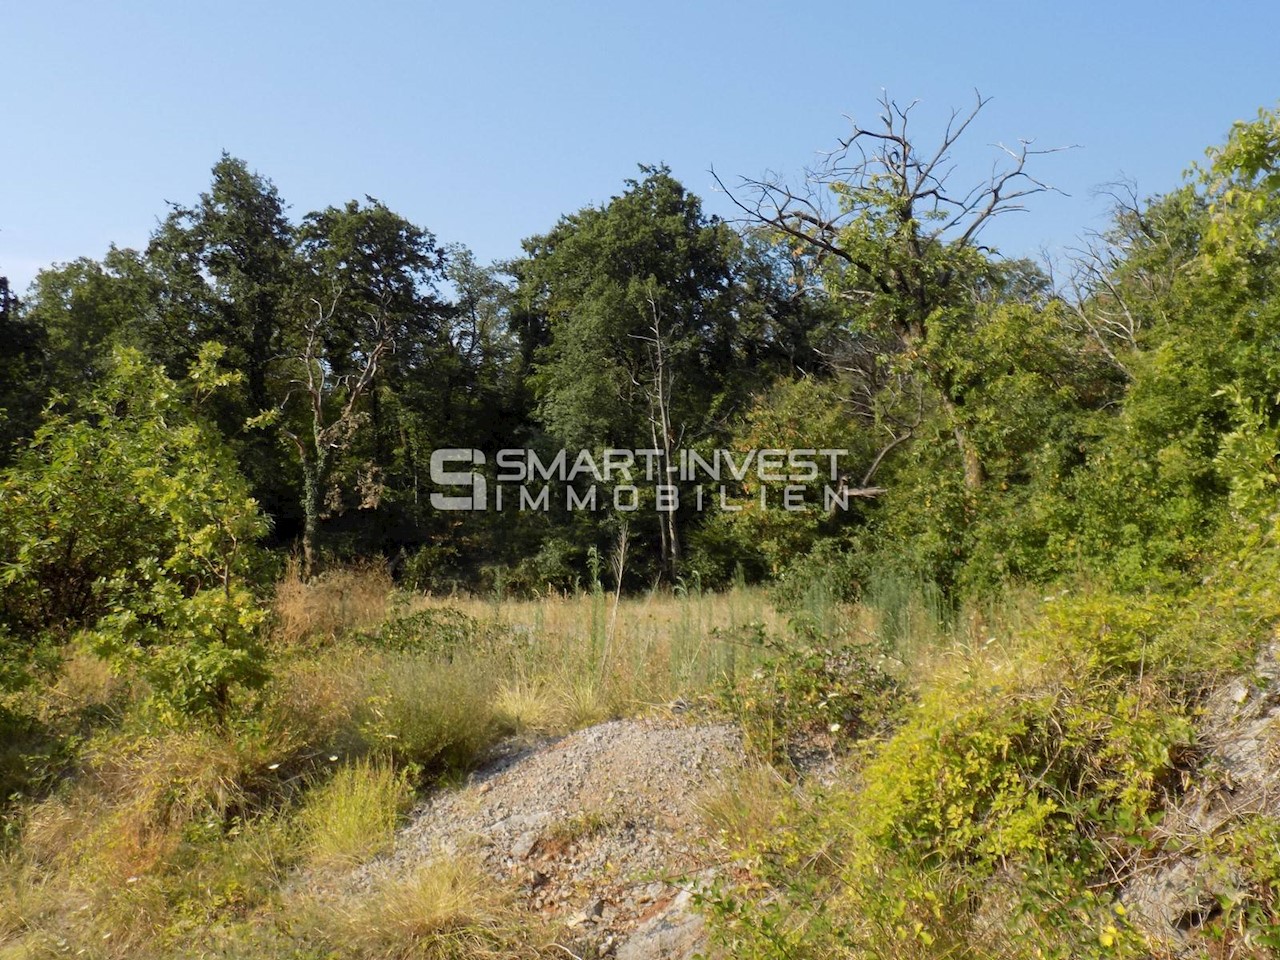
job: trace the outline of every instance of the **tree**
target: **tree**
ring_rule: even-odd
[[[0,276],[0,340],[7,346],[0,360],[0,465],[8,462],[14,443],[28,435],[38,422],[40,408],[46,393],[44,362],[44,339],[40,330],[27,316],[22,303],[12,293],[7,277]]]
[[[269,385],[269,372],[275,357],[285,348],[285,334],[294,316],[291,303],[298,272],[295,231],[287,216],[287,207],[274,184],[243,161],[224,152],[212,168],[210,185],[191,205],[175,204],[151,238],[145,257],[157,283],[157,319],[165,334],[165,352],[147,351],[165,364],[171,375],[179,375],[190,363],[199,344],[211,340],[225,345],[228,366],[245,374],[242,383],[216,397],[212,413],[226,437],[235,445],[241,465],[256,495],[287,533],[296,519],[298,477],[267,436],[242,430],[244,422],[272,406],[278,398]]]
[[[965,316],[972,310],[973,291],[989,278],[994,263],[980,241],[981,232],[995,217],[1023,209],[1025,198],[1052,188],[1027,172],[1028,161],[1052,150],[1036,150],[1025,140],[1015,148],[1002,148],[1009,163],[994,170],[989,179],[965,190],[949,186],[953,150],[988,101],[979,95],[972,110],[953,113],[937,143],[926,145],[917,140],[911,125],[914,102],[904,107],[884,96],[877,127],[856,125],[819,167],[808,172],[805,188],[795,189],[775,179],[745,180],[747,198],[726,190],[753,223],[764,224],[803,249],[812,251],[822,266],[827,291],[844,303],[852,327],[884,339],[898,362],[906,363],[929,383],[946,412],[964,467],[965,484],[970,491],[979,490],[985,477],[981,451],[972,439],[960,394],[946,372],[920,353],[932,325],[947,314]]]
[[[601,208],[590,207],[563,218],[551,233],[525,242],[528,259],[517,267],[520,294],[528,306],[545,317],[548,343],[538,352],[533,380],[539,418],[557,441],[567,447],[652,447],[670,454],[675,436],[704,421],[729,363],[725,355],[732,311],[731,288],[738,244],[726,226],[703,216],[699,199],[687,193],[665,167],[640,167],[644,179],[627,181],[627,191]],[[675,517],[667,514],[658,523],[662,567],[673,576],[680,556]]]
[[[337,292],[329,303],[313,302],[314,313],[304,327],[299,350],[281,359],[289,389],[277,409],[254,421],[259,424],[274,423],[296,451],[303,476],[302,504],[304,516],[303,544],[303,576],[309,578],[316,569],[319,526],[327,484],[336,454],[348,445],[364,420],[359,404],[369,394],[382,362],[396,344],[391,328],[376,316],[371,318],[369,337],[362,346],[363,355],[358,366],[336,376],[325,343],[326,335],[333,326],[341,293]],[[303,412],[289,419],[281,415],[292,413],[296,397]],[[306,426],[295,428],[289,424],[300,419]]]
[[[102,381],[72,414],[50,413],[14,466],[0,474],[0,629],[30,649],[45,641],[81,636],[120,668],[137,668],[150,682],[158,701],[179,713],[226,712],[234,685],[254,685],[264,678],[257,630],[266,616],[252,585],[257,559],[254,545],[268,530],[229,449],[199,412],[214,392],[234,385],[239,376],[218,371],[221,347],[203,347],[185,386],[177,384],[135,350],[119,350]]]
[[[519,346],[509,324],[514,297],[513,290],[503,279],[501,266],[483,267],[476,262],[473,253],[463,245],[452,245],[447,252],[447,277],[457,293],[453,309],[452,339],[460,360],[465,367],[479,394],[476,399],[492,420],[497,408],[508,402],[516,384],[510,380]]]
[[[704,214],[700,199],[686,190],[664,166],[641,166],[641,178],[626,181],[626,191],[601,207],[588,207],[562,218],[551,232],[525,241],[526,257],[512,266],[517,278],[516,322],[525,344],[533,344],[530,383],[535,394],[537,417],[555,444],[577,448],[655,448],[669,456],[679,446],[723,434],[752,392],[787,366],[787,349],[774,347],[775,337],[799,312],[757,303],[752,297],[783,293],[781,285],[771,283],[767,258],[751,258],[741,238],[724,222]],[[656,532],[666,573],[673,575],[682,545],[674,515],[665,515]]]
[[[540,417],[552,433],[568,444],[590,447],[608,442],[631,446],[650,436],[642,379],[650,373],[651,357],[642,337],[650,335],[655,304],[662,313],[670,372],[677,386],[671,416],[676,425],[691,428],[711,407],[734,361],[734,287],[742,243],[727,225],[703,214],[700,201],[671,176],[667,167],[640,167],[644,179],[627,181],[627,191],[602,207],[590,207],[564,217],[552,232],[525,242],[528,258],[517,266],[520,298],[545,318],[549,344],[539,353],[534,381]]]
[[[366,433],[373,449],[369,465],[379,468],[391,455],[378,447],[387,427],[379,401],[378,384],[404,390],[417,378],[440,377],[451,352],[442,305],[435,295],[435,284],[443,269],[443,256],[431,235],[371,199],[364,205],[354,202],[308,215],[300,232],[300,255],[307,269],[295,295],[302,315],[274,366],[274,383],[279,397],[269,415],[296,454],[303,478],[302,496],[304,573],[309,576],[317,569],[319,528],[327,499],[341,497],[328,487],[338,457]]]
[[[182,337],[175,343],[159,325],[157,286],[144,257],[134,250],[112,246],[100,261],[85,257],[40,271],[33,283],[25,310],[25,321],[40,331],[43,345],[46,390],[76,394],[100,382],[112,365],[113,350],[127,346],[142,350],[147,356],[183,372],[194,357],[191,346]]]
[[[257,412],[270,406],[267,382],[268,365],[281,347],[281,337],[287,321],[285,306],[295,279],[294,232],[277,189],[270,180],[250,170],[245,162],[224,152],[212,169],[211,187],[190,207],[175,205],[150,242],[148,256],[164,278],[166,311],[171,329],[190,328],[189,338],[196,343],[212,340],[224,344],[230,366],[245,373],[247,408]]]

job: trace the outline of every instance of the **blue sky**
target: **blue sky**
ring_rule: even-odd
[[[1036,171],[1070,195],[1035,198],[1032,211],[1002,221],[986,237],[1010,253],[1059,252],[1105,222],[1106,205],[1093,188],[1126,175],[1147,193],[1165,190],[1238,120],[1280,100],[1280,3],[917,2],[912,4],[739,2],[677,3],[295,3],[64,2],[24,0],[6,5],[0,75],[0,268],[22,289],[43,264],[104,253],[109,243],[142,246],[168,200],[190,202],[207,183],[209,169],[224,148],[274,180],[296,214],[370,193],[448,242],[466,242],[482,260],[512,256],[522,238],[548,229],[560,214],[614,195],[639,162],[664,162],[717,213],[732,212],[725,198],[713,194],[710,166],[727,178],[776,170],[794,176],[848,128],[844,115],[873,120],[882,87],[901,100],[920,99],[920,129],[970,101],[974,87],[993,98],[974,130],[960,170],[983,171],[993,141],[1032,137],[1040,147],[1079,143],[1080,149],[1042,159]]]

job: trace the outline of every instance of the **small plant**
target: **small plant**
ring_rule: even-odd
[[[583,842],[606,831],[625,818],[624,811],[617,809],[599,809],[593,808],[582,810],[566,818],[554,822],[543,832],[541,840],[552,847],[565,848],[572,844]]]
[[[770,766],[761,765],[751,767],[727,781],[709,790],[700,800],[698,805],[702,817],[720,846],[735,851],[751,850],[766,839],[784,812],[786,798],[793,787]]]
[[[306,838],[305,847],[311,863],[320,866],[334,866],[362,862],[388,849],[394,840],[395,830],[413,797],[408,771],[396,768],[384,760],[361,758],[350,765],[339,768],[330,780],[310,793],[299,817]]]
[[[494,705],[497,716],[502,724],[516,733],[547,731],[553,727],[557,707],[553,692],[548,684],[537,680],[516,679],[504,681],[500,684],[495,695]]]
[[[748,743],[766,762],[789,765],[789,748],[801,740],[830,742],[839,750],[884,728],[901,694],[901,685],[887,670],[883,656],[875,648],[863,643],[833,641],[802,621],[795,626],[795,641],[765,640],[769,654],[728,692],[728,702],[742,722]]]

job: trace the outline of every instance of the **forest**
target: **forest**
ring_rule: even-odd
[[[1244,800],[1206,830],[1168,826],[1210,788],[1222,684],[1246,683],[1237,706],[1266,696],[1280,592],[1280,111],[1238,122],[1164,195],[1111,184],[1112,219],[1064,264],[1007,258],[986,241],[997,218],[1030,217],[1052,181],[1053,151],[975,147],[965,137],[982,99],[930,134],[908,124],[912,107],[886,98],[869,126],[853,126],[803,179],[716,179],[740,215],[720,220],[663,165],[640,165],[609,201],[564,214],[509,261],[482,265],[458,237],[439,237],[369,196],[298,215],[251,159],[221,154],[202,194],[168,205],[144,249],[119,247],[42,270],[26,291],[0,280],[0,942],[0,957],[606,957],[611,949],[462,866],[437,862],[412,880],[353,890],[334,877],[386,854],[417,803],[465,780],[502,742],[566,734],[668,705],[739,729],[749,768],[702,807],[710,864],[688,885],[707,928],[706,957],[1271,957],[1280,946],[1280,808]],[[477,491],[503,487],[501,450],[541,465],[649,450],[667,484],[637,483],[631,510],[616,509],[622,478],[593,470],[600,508],[573,509],[581,478],[546,471],[546,508],[442,509],[439,451],[476,451]],[[1165,924],[1142,879],[1176,856],[1194,863],[1199,900]],[[741,470],[703,498],[681,464],[766,456],[791,452],[779,470]],[[969,183],[951,168],[956,152],[977,149],[991,172]],[[796,758],[817,744],[831,762],[818,777]]]

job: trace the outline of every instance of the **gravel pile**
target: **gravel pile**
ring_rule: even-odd
[[[561,738],[521,747],[514,746],[473,775],[464,787],[438,793],[417,810],[392,853],[364,869],[364,882],[405,872],[434,857],[464,854],[476,858],[494,877],[518,884],[533,911],[567,920],[600,955],[615,954],[624,960],[686,957],[703,948],[701,921],[688,911],[688,897],[678,885],[699,872],[699,796],[746,764],[740,732],[728,725],[681,725],[659,720],[611,721]]]

